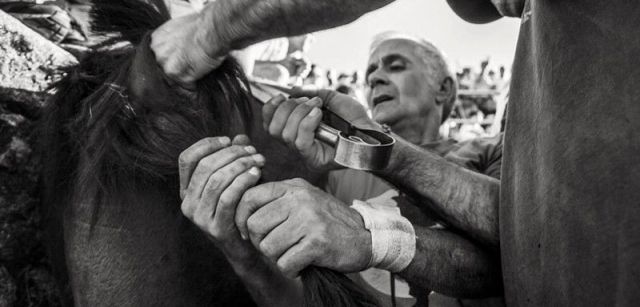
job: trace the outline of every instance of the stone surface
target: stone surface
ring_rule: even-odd
[[[56,286],[49,267],[42,242],[42,229],[40,223],[38,188],[38,159],[35,155],[35,123],[51,92],[46,90],[61,76],[60,68],[76,63],[75,57],[33,31],[6,13],[0,10],[0,306],[59,306],[59,301]]]
[[[75,57],[60,47],[44,38],[8,14],[0,10],[0,87],[26,90],[32,92],[41,92],[51,83],[51,73],[55,68],[76,63]]]

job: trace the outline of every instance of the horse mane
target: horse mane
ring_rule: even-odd
[[[57,90],[46,112],[50,116],[47,120],[49,127],[44,132],[59,135],[47,135],[44,141],[52,145],[43,147],[54,150],[59,147],[64,153],[47,151],[48,156],[62,155],[68,161],[64,178],[52,179],[79,187],[99,187],[99,189],[80,193],[107,193],[114,188],[115,180],[120,185],[129,178],[151,178],[164,181],[175,181],[178,171],[176,166],[179,153],[198,140],[207,136],[233,134],[230,127],[242,123],[238,130],[247,130],[251,122],[250,102],[247,81],[239,66],[233,59],[229,58],[217,69],[198,82],[194,95],[188,95],[180,91],[163,72],[149,46],[150,32],[170,18],[163,1],[155,1],[150,4],[136,0],[111,0],[97,2],[92,9],[92,31],[110,37],[77,65],[69,70],[66,76],[55,86]],[[82,169],[73,169],[73,164],[83,164]],[[75,182],[69,182],[73,176]]]
[[[101,206],[107,206],[115,197],[121,200],[145,187],[163,188],[178,196],[178,156],[183,150],[204,137],[223,135],[231,136],[251,130],[251,95],[247,80],[240,67],[231,57],[225,60],[220,67],[197,81],[195,93],[185,93],[164,74],[149,46],[150,32],[171,18],[162,0],[110,0],[94,2],[92,10],[92,32],[109,37],[76,65],[68,69],[64,78],[55,85],[56,93],[46,107],[41,125],[41,143],[43,154],[43,198],[45,217],[54,225],[50,226],[55,242],[64,242],[60,233],[63,210],[70,203],[80,203],[88,198],[95,204],[93,215],[95,220]],[[344,275],[325,269],[307,268],[302,274],[305,290],[305,305],[310,306],[374,306],[364,293]],[[64,254],[53,255],[53,263],[64,263]]]

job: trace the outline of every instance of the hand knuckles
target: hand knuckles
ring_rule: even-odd
[[[270,258],[274,257],[274,253],[270,245],[265,241],[261,241],[258,247],[261,252],[266,256]]]
[[[323,235],[316,233],[308,236],[308,240],[307,241],[309,250],[325,250],[327,245],[327,240]]]
[[[282,135],[282,139],[285,143],[289,144],[293,144],[295,143],[295,139],[294,138],[293,133],[287,131],[283,131]]]
[[[239,163],[234,170],[236,172],[241,172],[247,169],[255,164],[255,160],[251,157],[246,157],[242,159],[239,159],[238,161]]]
[[[193,155],[189,152],[188,151],[184,151],[178,156],[179,165],[183,166],[187,166],[195,164],[193,160],[195,160],[194,159]]]
[[[246,226],[248,230],[251,234],[255,235],[259,234],[257,232],[259,224],[259,222],[256,218],[250,217],[249,217],[246,222]]]
[[[210,225],[206,225],[209,226],[205,228],[209,235],[218,240],[222,238],[223,237],[222,232],[221,232],[219,227],[215,224],[213,223]]]
[[[236,156],[240,156],[248,154],[248,153],[245,149],[246,146],[242,145],[234,145],[230,147],[231,149],[231,154],[235,155]]]
[[[206,187],[207,190],[212,191],[218,191],[222,188],[224,180],[224,178],[223,174],[219,173],[213,173],[209,178]]]
[[[206,159],[202,159],[196,163],[196,169],[199,169],[203,171],[210,171],[213,169],[212,162],[208,159],[204,158]]]
[[[299,138],[297,138],[294,143],[296,149],[299,150],[303,150],[307,148],[309,143],[304,140]]]
[[[309,112],[311,107],[307,105],[305,104],[307,103],[302,103],[298,105],[292,113],[291,117],[300,119],[301,118],[302,118]]]
[[[300,128],[306,130],[311,130],[314,124],[313,119],[308,117],[306,117],[301,121],[300,126]]]
[[[183,215],[188,218],[191,219],[191,210],[189,204],[187,203],[189,202],[183,201],[181,205],[181,210]]]
[[[280,130],[277,124],[272,121],[269,125],[268,131],[270,135],[270,136],[275,137],[280,137]]]
[[[280,261],[280,260],[276,262],[276,264],[278,268],[284,275],[289,277],[291,278],[294,273],[288,262],[282,261]]]
[[[318,219],[318,215],[315,210],[314,208],[315,206],[310,203],[302,201],[301,201],[294,203],[295,207],[293,210],[296,214],[300,216],[306,220],[316,222]]]
[[[221,142],[222,138],[222,137],[207,137],[206,140],[209,144],[216,146],[219,146],[223,144]]]
[[[179,77],[181,75],[181,71],[174,65],[170,64],[172,63],[164,62],[164,66],[165,74],[170,77],[173,78]]]
[[[202,215],[195,214],[197,215],[194,215],[192,220],[194,224],[203,229],[206,229],[208,225],[207,225],[208,223]]]
[[[233,205],[234,199],[234,197],[228,193],[224,193],[226,194],[221,195],[220,199],[219,197],[218,205],[221,207],[227,207]]]

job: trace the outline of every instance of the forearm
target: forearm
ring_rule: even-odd
[[[502,284],[499,257],[459,235],[444,229],[434,229],[422,227],[415,227],[417,239],[416,254],[410,265],[399,274],[410,283],[424,289],[429,289],[450,296],[462,298],[480,298],[500,295],[502,291]]]
[[[206,6],[200,14],[202,29],[202,44],[216,47],[225,46],[233,50],[241,49],[258,42],[275,37],[292,36],[330,28],[346,24],[353,21],[368,12],[374,10],[392,2],[394,0],[363,0],[359,1],[331,0],[322,1],[306,0],[218,0]],[[210,56],[219,56],[231,50],[208,50]],[[220,43],[208,43],[206,42],[222,42]]]
[[[275,265],[269,263],[267,259],[261,256],[259,256],[251,261],[238,262],[230,260],[231,265],[236,273],[242,281],[255,302],[260,306],[267,307],[276,306],[301,306],[303,299],[301,279],[292,279],[288,278],[281,273]]]
[[[415,198],[415,204],[443,219],[448,225],[465,233],[472,238],[490,246],[497,247],[499,243],[498,210],[499,198],[499,181],[495,179],[466,169],[449,162],[437,155],[417,147],[398,137],[392,153],[388,167],[377,174],[394,184],[402,191]]]

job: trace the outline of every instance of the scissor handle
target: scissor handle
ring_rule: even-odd
[[[332,146],[336,149],[336,155],[333,160],[339,164],[349,168],[363,170],[378,170],[383,168],[387,165],[395,139],[385,133],[373,130],[361,129],[355,126],[327,108],[323,108],[323,119],[315,133],[315,138]],[[251,84],[253,94],[260,102],[264,103],[273,97],[279,94],[291,94],[293,89],[270,83],[260,82],[253,81]]]

